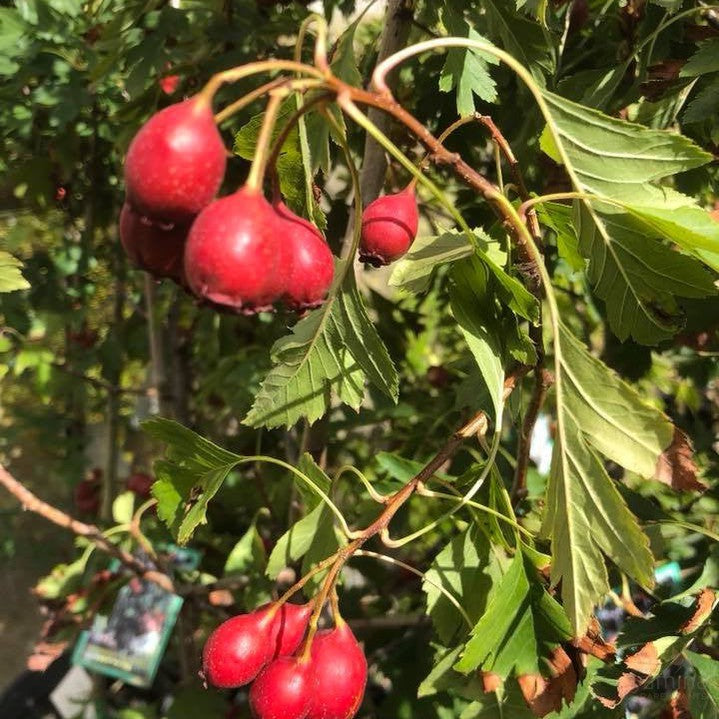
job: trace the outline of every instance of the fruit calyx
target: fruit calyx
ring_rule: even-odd
[[[284,295],[284,300],[290,308],[298,310],[315,308],[322,304],[332,283],[334,272],[334,256],[317,227],[307,220],[295,214],[280,200],[276,199],[273,204],[283,242],[286,246],[287,259],[289,264]]]
[[[363,211],[359,259],[376,267],[391,263],[406,253],[416,237],[419,219],[418,210],[414,187],[411,183],[401,192],[382,196],[370,203]]]
[[[276,214],[267,200],[258,190],[245,186],[231,195],[212,201],[196,218],[190,230],[185,251],[184,268],[190,288],[199,297],[221,306],[247,314],[270,310],[273,304],[284,294],[286,283],[287,263],[277,229]]]
[[[226,149],[215,123],[210,103],[203,97],[198,95],[167,107],[152,116],[140,129],[130,144],[125,161],[125,182],[128,201],[138,213],[143,214],[156,221],[169,222],[188,222],[208,204],[216,194],[224,176],[226,164]]]

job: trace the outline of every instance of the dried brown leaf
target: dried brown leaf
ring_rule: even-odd
[[[479,673],[483,688],[485,693],[494,693],[502,686],[502,680],[501,676],[495,673],[486,671],[482,671]]]
[[[649,642],[644,645],[636,652],[626,657],[624,663],[628,669],[640,674],[651,676],[655,674],[661,667],[661,662],[657,648],[653,642]]]
[[[688,698],[683,684],[679,689],[672,694],[667,705],[660,715],[660,719],[692,719],[689,708]]]
[[[697,630],[709,616],[712,612],[717,599],[716,591],[710,588],[704,588],[699,594],[695,603],[696,608],[695,612],[680,628],[681,634],[689,634]]]
[[[693,459],[693,448],[687,435],[675,426],[672,443],[664,451],[658,459],[655,472],[655,479],[670,486],[676,490],[685,491],[689,490],[704,491],[707,487],[697,479],[697,467]]]
[[[573,700],[576,690],[578,680],[574,666],[565,650],[560,645],[552,653],[551,657],[547,661],[550,677],[546,678],[540,674],[526,674],[517,677],[521,691],[528,706],[536,716],[542,717],[552,712],[561,710],[563,701],[569,703]]]
[[[581,652],[585,654],[591,655],[605,662],[613,662],[616,654],[616,650],[614,645],[605,641],[601,634],[601,629],[598,620],[592,615],[586,634],[582,637],[574,640],[573,645]]]

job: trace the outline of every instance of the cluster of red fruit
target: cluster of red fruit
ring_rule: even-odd
[[[292,213],[279,199],[271,205],[259,190],[246,186],[226,197],[215,199],[225,173],[226,150],[216,126],[209,102],[200,95],[165,108],[155,115],[141,128],[130,145],[125,162],[126,201],[120,216],[120,237],[127,254],[134,263],[157,277],[168,277],[185,286],[202,299],[246,313],[270,309],[280,301],[295,310],[321,305],[333,279],[335,259],[316,226]]]
[[[367,663],[361,648],[348,625],[339,618],[334,629],[319,630],[313,638],[308,651],[306,645],[300,649],[312,611],[312,603],[302,605],[273,603],[250,613],[236,616],[223,623],[210,636],[205,645],[203,655],[203,673],[208,682],[219,688],[236,688],[253,682],[249,695],[251,709],[256,719],[351,719],[356,713],[363,698],[367,676]]]
[[[159,111],[138,131],[129,148],[125,163],[126,200],[120,215],[120,238],[128,256],[136,265],[158,278],[169,278],[188,288],[201,299],[248,314],[269,309],[280,302],[295,310],[321,305],[333,280],[334,258],[319,230],[310,222],[292,213],[278,198],[271,205],[258,189],[246,185],[230,195],[215,200],[226,170],[226,151],[207,99],[199,95]],[[406,252],[417,234],[418,214],[413,185],[399,193],[378,198],[366,208],[363,215],[360,259],[376,266],[390,263]]]

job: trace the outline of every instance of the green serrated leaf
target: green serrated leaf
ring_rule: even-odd
[[[197,526],[206,521],[207,505],[217,492],[230,472],[242,458],[238,455],[223,449],[189,429],[176,422],[162,418],[154,418],[142,423],[143,430],[152,437],[166,443],[165,459],[155,463],[155,475],[157,479],[152,488],[153,496],[158,499],[158,515],[175,534],[178,542],[183,543],[188,542]]]
[[[305,475],[317,485],[324,493],[329,493],[331,485],[331,479],[317,463],[312,456],[307,452],[302,455],[298,464],[297,469]],[[312,509],[324,501],[309,487],[302,481],[295,481],[296,485],[301,496],[307,508]]]
[[[10,292],[31,287],[21,274],[22,262],[6,252],[0,250],[0,292]]]
[[[654,237],[646,224],[625,213],[589,209],[585,203],[575,203],[574,223],[579,237],[581,251],[590,261],[588,275],[595,292],[606,303],[610,325],[614,333],[623,341],[629,337],[643,344],[653,344],[671,337],[683,326],[683,314],[674,297],[702,297],[716,293],[712,278],[697,260],[673,250]]]
[[[423,589],[427,597],[427,613],[431,617],[441,641],[447,645],[461,629],[468,630],[463,618],[456,608],[439,590],[435,585],[439,585],[456,597],[472,621],[477,621],[486,607],[490,590],[503,574],[503,565],[507,562],[499,548],[491,548],[485,535],[472,528],[454,538],[439,552],[425,576]]]
[[[502,396],[504,379],[502,342],[499,340],[501,323],[494,313],[494,303],[490,294],[487,275],[483,275],[481,267],[476,267],[477,271],[471,273],[471,281],[466,281],[466,275],[459,272],[455,273],[455,284],[451,287],[450,300],[453,315],[478,366],[483,379],[486,385],[493,404],[495,418],[500,416],[503,404]]]
[[[266,559],[264,544],[257,530],[256,519],[237,542],[228,555],[224,567],[224,576],[238,575],[246,573],[249,569],[264,566]]]
[[[719,719],[719,662],[703,654],[687,651],[685,655],[694,669],[694,675],[688,683],[688,694],[691,719]]]
[[[338,40],[336,48],[330,63],[333,74],[345,82],[356,87],[361,87],[363,80],[358,68],[354,50],[354,43],[356,30],[363,16],[361,16],[351,23]]]
[[[504,679],[511,674],[542,674],[541,658],[548,656],[558,644],[571,638],[572,634],[569,622],[561,607],[533,577],[534,571],[528,573],[524,557],[519,552],[512,561],[503,577],[492,589],[490,600],[485,612],[475,626],[459,661],[455,666],[458,671],[468,673],[478,668],[497,674]]]
[[[681,69],[679,77],[694,77],[715,72],[719,72],[719,38],[712,38],[701,44],[700,48],[691,56]]]
[[[328,299],[322,307],[314,311],[295,325],[290,335],[276,342],[272,349],[274,366],[266,377],[244,422],[248,425],[272,427],[293,425],[303,416],[311,423],[327,413],[334,395],[354,409],[358,409],[364,396],[364,383],[367,378],[391,399],[396,400],[398,389],[398,377],[388,353],[369,318],[354,281],[354,274],[349,272],[340,292]]]
[[[545,74],[554,72],[553,43],[543,26],[547,0],[534,0],[530,3],[535,7],[525,9],[533,12],[542,24],[536,23],[515,11],[513,0],[487,0],[481,5],[485,15],[477,18],[477,25],[482,19],[486,24],[488,34],[499,41],[503,47],[527,68],[538,85],[542,86],[546,84]]]
[[[542,535],[552,539],[552,585],[562,582],[563,603],[577,636],[584,633],[594,604],[609,589],[603,553],[642,586],[649,587],[653,584],[652,557],[647,539],[608,474],[595,449],[642,476],[653,476],[662,451],[671,443],[673,427],[666,417],[640,399],[638,395],[603,364],[589,355],[581,344],[563,325],[556,328],[555,351],[557,431],[547,492],[547,512],[542,527]]]
[[[572,180],[578,190],[594,193],[629,203],[656,205],[661,201],[658,192],[647,183],[706,164],[712,157],[687,138],[673,132],[650,129],[637,124],[610,117],[599,111],[573,102],[544,90],[542,94],[550,114],[548,121],[553,131],[554,159],[565,161],[557,149],[557,142],[561,143]]]
[[[659,234],[688,252],[693,254],[716,271],[719,271],[719,223],[705,210],[691,203],[691,198],[685,198],[688,202],[676,207],[649,206],[626,204],[624,208],[640,222],[639,227],[644,226],[646,232]]]
[[[473,252],[473,247],[464,234],[456,231],[450,230],[438,236],[429,236],[419,237],[414,241],[410,250],[402,259],[396,262],[389,282],[391,286],[400,287],[414,293],[420,293],[426,291],[429,286],[432,273],[437,266],[455,261],[464,257],[470,256]]]
[[[719,72],[709,77],[704,78],[696,87],[696,92],[692,94],[692,98],[688,103],[682,115],[682,119],[683,123],[688,124],[700,123],[714,118],[719,110]]]
[[[497,99],[496,84],[488,71],[488,64],[497,64],[497,60],[493,56],[466,48],[449,48],[439,81],[439,87],[442,92],[456,91],[456,104],[458,113],[462,118],[475,112],[475,95],[486,102],[493,102]],[[454,14],[446,8],[443,14],[443,21],[449,35],[468,38],[475,41],[487,41],[484,37],[474,30],[460,14]]]
[[[550,202],[541,204],[537,211],[541,224],[553,230],[556,234],[557,247],[561,256],[570,266],[575,271],[584,270],[586,263],[579,251],[579,240],[574,225],[572,207]]]

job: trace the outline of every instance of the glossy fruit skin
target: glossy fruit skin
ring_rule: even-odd
[[[342,621],[335,629],[320,631],[315,635],[311,650],[311,665],[312,669],[310,706],[307,719],[350,719],[356,714],[363,699],[367,678],[367,663],[363,651],[348,625]]]
[[[230,195],[214,201],[199,214],[191,228],[185,250],[184,267],[189,286],[196,295],[217,304],[250,314],[257,311],[268,310],[285,292],[288,263],[278,230],[276,215],[268,202],[258,191],[245,187]]]
[[[284,203],[277,201],[273,206],[278,216],[282,241],[287,245],[290,267],[287,277],[287,284],[284,300],[290,308],[299,310],[313,308],[322,304],[332,283],[334,272],[334,258],[332,252],[317,228],[307,220],[294,214]]]
[[[305,635],[313,607],[311,603],[301,605],[289,603],[285,603],[276,613],[272,623],[272,642],[274,649],[273,657],[286,656],[292,655],[296,651]]]
[[[406,253],[416,237],[419,219],[416,197],[413,188],[409,186],[401,192],[380,197],[368,205],[363,212],[360,247],[360,260],[378,266],[389,264]]]
[[[251,687],[249,697],[251,712],[256,719],[305,719],[308,713],[310,703],[311,679],[310,663],[295,657],[279,657],[270,663],[259,675]]]
[[[270,635],[272,620],[268,606],[248,614],[238,615],[226,621],[216,628],[206,642],[203,651],[203,673],[206,681],[217,688],[234,688],[242,686],[253,680],[264,666],[272,658],[273,647]]]
[[[120,240],[126,253],[133,264],[139,268],[145,270],[157,278],[170,278],[181,284],[185,283],[183,265],[184,249],[188,231],[187,225],[166,225],[157,223],[138,213],[126,202],[121,211],[119,225]]]
[[[202,98],[196,96],[182,102],[171,105],[151,117],[140,129],[130,144],[125,161],[125,181],[128,200],[137,211],[155,220],[166,222],[187,222],[209,204],[216,194],[224,176],[226,164],[226,149],[216,126],[210,104]]]

